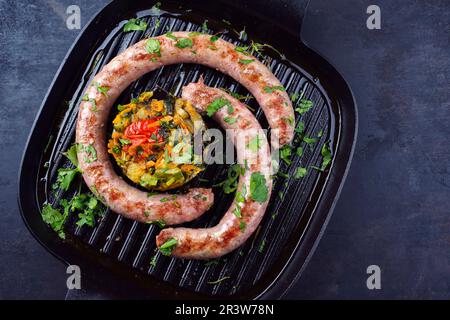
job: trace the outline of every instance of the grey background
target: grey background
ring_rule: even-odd
[[[312,0],[305,21],[303,35],[305,41],[331,61],[349,82],[359,107],[359,132],[355,155],[348,179],[326,232],[303,276],[288,294],[288,298],[395,298],[450,299],[450,145],[450,90],[449,1],[405,1]],[[19,163],[34,117],[58,67],[79,32],[65,28],[65,8],[72,3],[81,7],[83,26],[107,1],[45,0],[24,1],[0,0],[0,242],[0,298],[17,299],[27,298],[60,299],[65,298],[65,266],[44,250],[32,237],[21,220],[16,198]],[[373,263],[382,268],[382,289],[371,291],[366,288],[366,267]],[[380,5],[382,13],[382,30],[366,29],[366,8],[371,4]]]

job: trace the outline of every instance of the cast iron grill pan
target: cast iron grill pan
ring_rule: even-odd
[[[292,165],[281,162],[280,171],[287,174],[276,178],[269,206],[264,218],[256,232],[241,248],[219,259],[212,261],[183,260],[163,256],[156,250],[155,239],[160,230],[157,226],[129,220],[107,209],[94,228],[76,226],[77,213],[72,213],[65,225],[67,239],[65,244],[82,251],[86,249],[94,252],[98,259],[107,259],[113,267],[117,265],[139,275],[143,279],[156,279],[191,293],[214,297],[255,297],[268,288],[284,267],[294,248],[303,237],[329,179],[329,173],[308,168],[308,175],[301,179],[293,179],[297,166],[308,167],[321,165],[321,149],[325,143],[329,143],[335,155],[339,145],[339,137],[342,130],[339,106],[321,85],[319,81],[292,61],[283,60],[270,49],[255,55],[268,66],[281,82],[289,94],[297,93],[299,97],[313,101],[314,107],[303,116],[296,115],[296,122],[303,121],[305,125],[304,135],[318,139],[316,143],[309,145],[300,140],[293,145]],[[36,205],[40,207],[47,201],[56,207],[61,199],[70,200],[78,191],[75,186],[66,192],[52,189],[59,168],[71,166],[70,162],[61,154],[74,143],[77,114],[82,95],[96,73],[115,56],[141,39],[171,31],[202,31],[201,22],[190,13],[182,15],[163,13],[155,16],[145,11],[136,13],[149,24],[146,32],[122,33],[122,27],[126,20],[118,23],[114,29],[107,30],[103,39],[92,45],[85,64],[74,75],[70,85],[58,88],[65,93],[65,100],[61,101],[51,129],[48,133],[48,142],[43,150],[36,179]],[[144,76],[129,86],[114,105],[124,104],[144,91],[170,92],[180,97],[182,86],[199,80],[201,75],[208,86],[225,88],[247,96],[247,91],[235,81],[219,72],[199,65],[181,64],[161,68]],[[214,206],[200,218],[184,225],[196,228],[208,227],[217,224],[231,203],[233,195],[225,195],[220,188],[214,188],[215,199]],[[225,179],[228,166],[224,165],[209,165],[198,177],[208,180],[207,184],[196,179],[184,188],[209,187]],[[254,99],[244,101],[249,105],[264,128],[269,128],[263,113]],[[220,21],[207,16],[210,34],[230,27]],[[231,31],[221,37],[238,45],[246,45]],[[295,148],[303,146],[303,156],[295,156]],[[113,107],[110,120],[117,114],[117,108]],[[150,264],[152,258],[157,261],[155,267]],[[210,120],[208,126],[216,126]],[[246,30],[252,38],[251,29]],[[83,191],[87,191],[83,181]]]

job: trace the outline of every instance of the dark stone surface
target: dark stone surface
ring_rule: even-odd
[[[304,39],[336,65],[350,84],[359,107],[359,132],[355,155],[348,179],[327,230],[302,278],[288,294],[288,298],[450,298],[450,213],[450,181],[449,142],[450,96],[449,21],[450,5],[449,1],[360,1],[356,0],[334,1],[312,0],[305,20]],[[16,201],[17,177],[21,155],[35,115],[57,69],[79,31],[65,28],[65,8],[75,1],[63,0],[32,0],[25,4],[10,0],[0,1],[0,101],[0,150],[0,205],[2,213],[0,217],[0,298],[65,298],[65,267],[41,247],[32,237],[22,222]],[[366,267],[373,263],[382,268],[382,290],[369,291],[366,287]],[[382,30],[366,29],[366,7],[375,3],[381,7]],[[108,1],[93,1],[79,0],[83,24]]]

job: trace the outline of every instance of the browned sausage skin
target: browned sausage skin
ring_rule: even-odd
[[[271,145],[275,148],[290,142],[293,136],[294,122],[294,112],[289,98],[278,80],[265,66],[252,56],[236,51],[234,45],[221,39],[213,42],[210,35],[181,32],[174,33],[140,41],[111,60],[94,78],[92,84],[86,91],[85,101],[81,102],[77,125],[76,140],[80,146],[78,154],[84,179],[91,190],[97,194],[111,209],[129,218],[141,221],[163,220],[170,225],[195,219],[210,207],[213,202],[213,195],[210,189],[191,189],[188,194],[179,196],[172,201],[160,203],[167,195],[153,196],[147,199],[147,194],[130,186],[115,173],[109,159],[106,147],[106,123],[111,107],[122,91],[131,83],[143,75],[164,65],[180,63],[193,63],[202,64],[216,69],[229,75],[242,84],[253,94],[261,106],[273,131],[278,132],[279,142]]]
[[[198,109],[204,111],[211,102],[218,98],[224,98],[230,102],[232,113],[226,106],[218,110],[213,117],[223,128],[234,130],[233,142],[242,143],[237,139],[245,139],[243,148],[237,148],[238,163],[245,164],[244,172],[240,177],[236,196],[232,204],[218,224],[211,228],[200,229],[184,228],[171,228],[163,229],[157,237],[158,248],[171,239],[176,239],[176,245],[171,252],[173,256],[192,259],[209,259],[219,257],[232,251],[244,243],[256,229],[265,213],[272,189],[270,148],[266,136],[257,120],[244,104],[218,89],[206,87],[203,83],[192,83],[183,88],[182,97],[193,104]],[[266,194],[265,198],[255,197],[252,193],[252,185],[255,174],[259,178],[263,177]],[[256,138],[259,142],[257,149],[249,147],[249,143]],[[229,118],[236,119],[229,122]]]

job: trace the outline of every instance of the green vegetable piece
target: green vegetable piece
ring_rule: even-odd
[[[255,201],[262,203],[268,200],[268,190],[265,177],[260,173],[258,172],[254,172],[251,174],[250,181],[250,190],[251,198]]]

